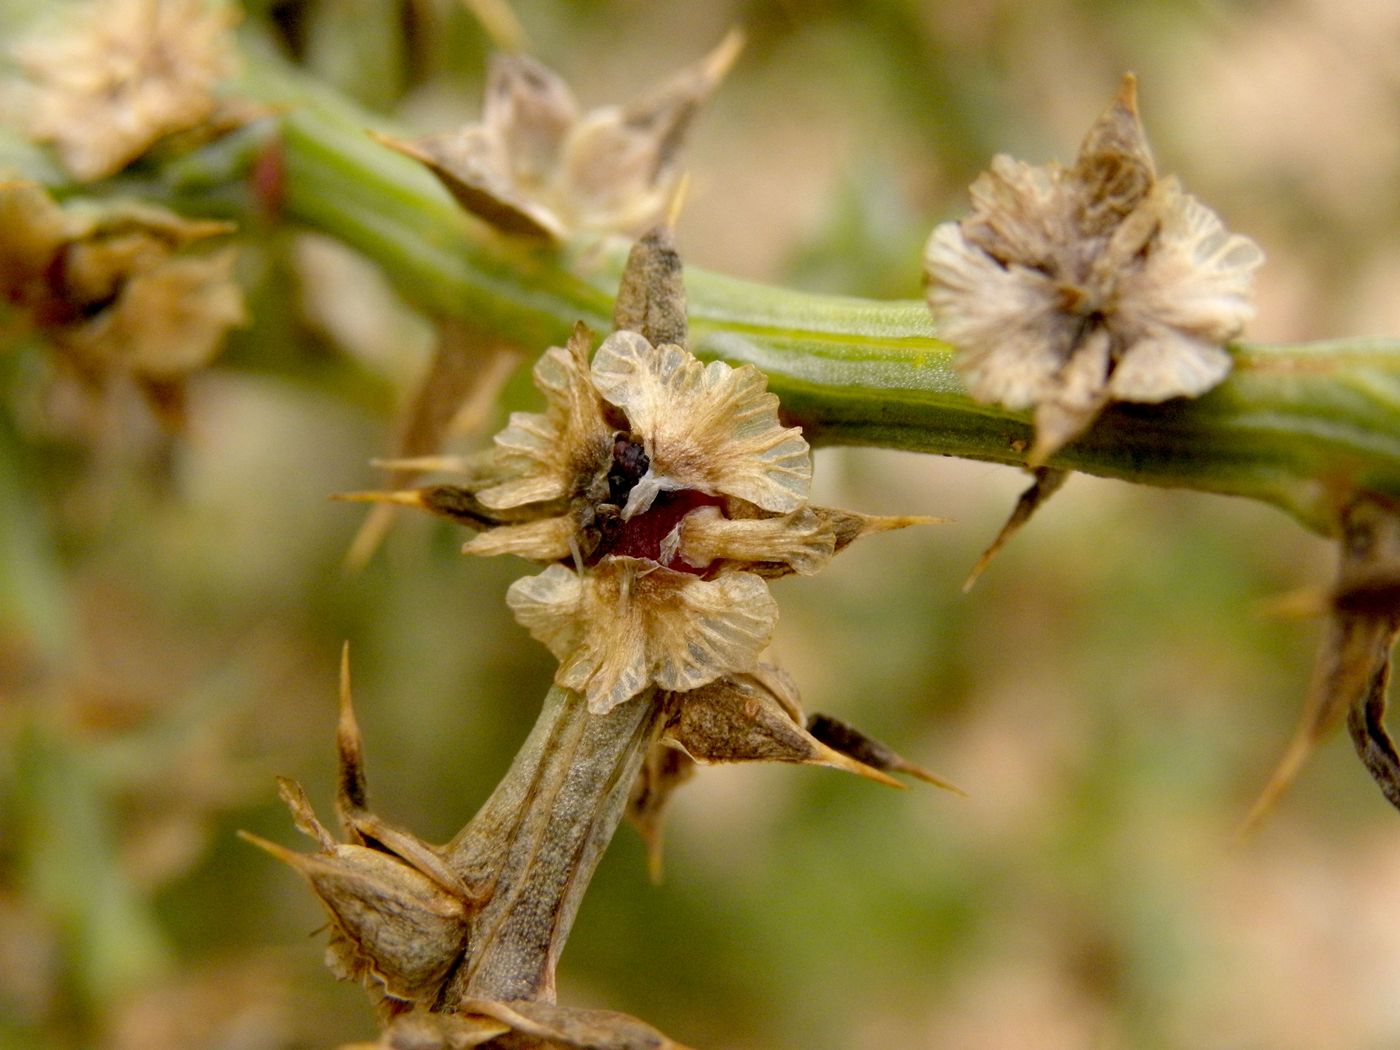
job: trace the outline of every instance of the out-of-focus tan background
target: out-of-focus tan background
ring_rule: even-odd
[[[1400,1046],[1400,823],[1340,738],[1322,748],[1277,812],[1246,842],[1232,836],[1298,718],[1318,627],[1261,615],[1270,598],[1329,580],[1331,550],[1272,508],[1076,477],[965,596],[959,583],[1025,483],[1016,471],[871,449],[818,453],[818,500],[871,512],[945,515],[956,523],[865,540],[820,577],[780,582],[777,657],[797,679],[808,707],[850,720],[967,789],[966,800],[920,786],[901,794],[826,770],[777,767],[707,769],[679,795],[669,826],[664,884],[649,885],[640,840],[625,827],[600,868],[561,966],[561,999],[634,1012],[686,1044],[710,1050],[1141,1050],[1355,1050]],[[129,435],[85,456],[51,435],[39,413],[39,358],[20,349],[5,369],[5,447],[42,447],[42,475],[0,461],[0,536],[13,585],[0,622],[0,1048],[291,1050],[374,1036],[365,996],[323,970],[319,908],[295,875],[233,837],[237,827],[300,846],[274,794],[273,774],[296,776],[329,813],[336,657],[349,638],[375,807],[430,839],[446,839],[489,792],[533,718],[554,667],[503,608],[503,591],[524,563],[462,559],[460,531],[405,518],[364,573],[347,578],[339,564],[362,513],[325,495],[378,483],[367,462],[387,449],[395,411],[426,362],[427,332],[368,267],[321,240],[268,235],[245,262],[256,322],[194,386],[190,435],[158,472]],[[586,104],[620,99],[696,57],[737,23],[750,43],[691,142],[692,190],[679,235],[692,264],[797,287],[886,297],[919,295],[919,250],[933,223],[962,214],[967,183],[997,151],[1063,162],[1130,69],[1160,165],[1266,249],[1254,340],[1400,333],[1400,5],[1390,0],[1041,0],[770,0],[752,3],[521,0],[515,6],[541,57],[567,75]],[[308,66],[370,106],[432,131],[477,115],[485,40],[455,0],[251,2],[250,24],[278,15]]]

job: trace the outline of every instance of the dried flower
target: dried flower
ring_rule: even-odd
[[[689,762],[779,761],[832,766],[894,784],[882,770],[896,770],[944,784],[851,730],[823,741],[804,723],[795,689],[779,671],[758,664],[778,617],[766,580],[794,573],[813,574],[859,536],[935,519],[871,516],[809,505],[811,454],[798,429],[782,426],[776,400],[758,369],[696,360],[680,343],[654,343],[657,332],[685,339],[685,308],[679,261],[665,231],[652,231],[633,246],[615,313],[621,328],[606,339],[589,362],[592,335],[578,324],[566,347],[548,349],[533,371],[547,404],[543,413],[515,412],[490,452],[457,464],[466,481],[408,492],[351,494],[350,498],[414,505],[481,530],[463,549],[476,555],[515,554],[548,564],[542,573],[513,583],[506,598],[517,619],[561,661],[555,683],[585,697],[589,712],[603,716],[648,690],[667,715],[660,742],[671,754],[653,752],[640,772],[629,810],[649,842],[655,872],[662,812],[672,790],[687,776]]]
[[[1036,467],[1085,430],[1110,401],[1160,402],[1177,396],[1197,396],[1219,383],[1230,370],[1231,358],[1223,344],[1237,335],[1253,311],[1248,298],[1252,274],[1263,258],[1254,242],[1226,231],[1214,213],[1181,190],[1174,178],[1158,179],[1137,112],[1135,79],[1128,75],[1116,100],[1089,130],[1074,167],[1034,167],[1000,154],[972,186],[973,215],[935,228],[924,252],[929,304],[973,398],[1021,410],[1035,407],[1036,440],[1027,461]]]
[[[214,117],[217,106],[215,87],[237,69],[231,29],[237,17],[229,6],[209,0],[96,0],[69,24],[48,36],[29,40],[16,48],[16,58],[31,83],[22,100],[29,133],[38,141],[53,143],[65,167],[80,181],[96,180],[117,172],[166,136],[203,126]]]
[[[733,32],[704,59],[627,105],[605,107],[581,114],[567,84],[537,61],[521,53],[497,53],[490,63],[482,122],[457,131],[428,136],[411,142],[380,138],[388,145],[427,165],[464,207],[506,233],[559,240],[576,231],[636,234],[659,221],[672,198],[679,171],[679,153],[695,115],[730,67],[743,43]]]
[[[633,247],[618,299],[620,323],[636,323],[643,331],[620,329],[607,338],[589,363],[592,334],[579,323],[565,347],[546,350],[533,372],[547,405],[543,413],[514,412],[490,454],[467,464],[468,484],[393,494],[367,493],[358,498],[408,503],[483,529],[463,550],[476,555],[514,554],[550,564],[542,574],[512,584],[507,599],[518,620],[562,662],[555,682],[586,695],[590,711],[602,715],[650,687],[681,694],[754,669],[776,623],[777,609],[764,579],[819,571],[836,552],[863,534],[931,520],[911,517],[880,518],[807,505],[811,476],[810,451],[799,430],[780,424],[777,399],[756,367],[700,362],[679,344],[651,342],[658,332],[685,338],[685,310],[679,260],[666,231],[652,231]]]
[[[187,249],[201,241],[229,232],[233,227],[223,222],[192,221],[155,207],[130,203],[62,209],[34,183],[0,184],[0,296],[16,308],[17,316],[42,331],[71,370],[97,389],[116,376],[130,376],[176,422],[180,384],[189,373],[208,363],[220,348],[229,329],[245,321],[242,294],[234,278],[235,248],[195,255]]]
[[[548,403],[544,413],[516,413],[496,439],[494,454],[467,490],[442,487],[408,495],[404,501],[489,527],[465,546],[467,554],[510,553],[552,564],[541,575],[516,581],[507,598],[518,619],[562,661],[556,682],[586,694],[591,710],[601,715],[653,684],[668,692],[694,690],[730,673],[750,671],[770,639],[778,615],[764,578],[819,571],[838,549],[863,533],[901,527],[926,519],[881,518],[806,506],[811,474],[810,453],[798,430],[780,425],[775,398],[755,367],[700,362],[678,345],[653,346],[642,334],[623,330],[608,336],[589,365],[590,332],[579,324],[566,348],[552,348],[536,363],[535,378]]]

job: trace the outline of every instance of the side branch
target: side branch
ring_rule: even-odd
[[[1147,484],[1246,496],[1278,505],[1317,531],[1335,533],[1338,507],[1359,491],[1400,498],[1400,340],[1349,340],[1298,345],[1236,345],[1234,371],[1226,382],[1199,400],[1112,407],[1090,430],[1053,457],[1052,466]],[[378,262],[411,302],[435,316],[463,316],[524,346],[562,345],[576,320],[603,327],[610,315],[623,254],[583,244],[554,249],[505,239],[462,211],[427,172],[366,135],[369,117],[265,62],[254,66],[245,87],[286,113],[281,119],[279,205],[284,218],[327,232]],[[1023,465],[1032,438],[1029,415],[972,402],[951,366],[951,354],[921,302],[881,302],[800,293],[692,270],[688,275],[692,345],[697,354],[760,366],[790,416],[816,444],[880,446]]]

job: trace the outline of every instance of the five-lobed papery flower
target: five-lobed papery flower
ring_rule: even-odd
[[[217,86],[237,70],[237,52],[232,31],[237,18],[234,8],[217,0],[98,0],[71,13],[72,23],[24,42],[13,50],[28,81],[15,105],[34,139],[53,144],[65,168],[78,180],[91,181],[114,174],[167,136],[196,129],[216,121],[220,107]]]
[[[440,486],[403,499],[486,528],[463,549],[478,556],[510,553],[550,564],[542,574],[515,582],[506,598],[517,619],[561,661],[555,682],[585,694],[590,710],[602,715],[651,686],[680,694],[753,668],[771,639],[778,613],[765,579],[819,571],[835,553],[860,535],[929,520],[911,517],[876,517],[808,505],[812,457],[800,430],[780,423],[777,401],[756,367],[701,362],[678,344],[653,345],[643,334],[623,329],[608,336],[589,363],[590,332],[579,324],[566,346],[549,349],[535,366],[535,379],[547,402],[543,413],[515,412],[486,461],[477,463],[467,489]]]
[[[590,334],[580,325],[566,348],[548,350],[535,372],[549,405],[543,414],[517,413],[496,440],[501,480],[478,493],[483,505],[504,509],[529,501],[566,501],[563,515],[485,532],[466,545],[468,553],[510,552],[546,561],[572,557],[574,565],[556,564],[511,586],[507,600],[518,619],[562,661],[556,681],[587,695],[590,710],[602,714],[652,685],[677,693],[699,688],[726,674],[751,670],[771,638],[778,611],[759,572],[816,571],[836,552],[835,524],[804,510],[811,476],[810,450],[797,429],[781,425],[775,399],[758,369],[700,362],[678,345],[653,346],[642,334],[624,330],[609,335],[588,365]]]
[[[1214,212],[1183,192],[1174,178],[1158,179],[1137,112],[1135,79],[1128,75],[1116,100],[1090,129],[1073,167],[1034,167],[1001,154],[971,188],[973,214],[935,228],[925,250],[928,301],[942,336],[955,347],[955,361],[974,399],[1018,410],[1035,408],[1036,439],[1027,461],[1037,467],[1087,428],[1110,401],[1156,402],[1204,393],[1226,377],[1232,360],[1224,346],[1252,315],[1250,283],[1263,255],[1251,240],[1227,232]]]
[[[490,59],[482,120],[462,129],[405,141],[377,135],[382,142],[426,165],[463,207],[510,235],[560,240],[575,232],[637,234],[661,220],[672,200],[680,172],[679,153],[695,115],[729,69],[743,44],[740,33],[730,33],[709,55],[628,104],[581,112],[566,82],[538,61],[519,52],[500,52]]]

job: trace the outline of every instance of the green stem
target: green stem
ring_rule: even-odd
[[[1056,455],[1051,465],[1135,482],[1246,496],[1278,505],[1319,531],[1335,532],[1336,507],[1358,489],[1400,498],[1400,340],[1350,340],[1298,345],[1237,345],[1235,371],[1220,387],[1198,400],[1112,407],[1088,433]],[[619,253],[577,244],[556,249],[508,240],[460,210],[426,170],[368,138],[370,119],[324,91],[264,62],[254,63],[245,87],[282,109],[283,216],[332,235],[375,260],[414,304],[438,316],[462,316],[519,344],[542,347],[561,342],[576,319],[606,330],[622,259]],[[951,348],[939,339],[924,304],[810,295],[690,269],[688,279],[693,349],[703,355],[759,366],[790,416],[816,444],[881,446],[1013,464],[1023,464],[1031,433],[1028,415],[971,401],[951,365]]]
[[[447,989],[437,1008],[450,1011],[467,998],[554,1001],[556,964],[587,886],[621,818],[642,763],[661,726],[663,707],[652,690],[620,705],[605,717],[590,714],[581,695],[553,686],[535,726],[493,795],[447,849],[451,864],[470,885],[486,884],[487,903],[471,920],[467,961]]]

